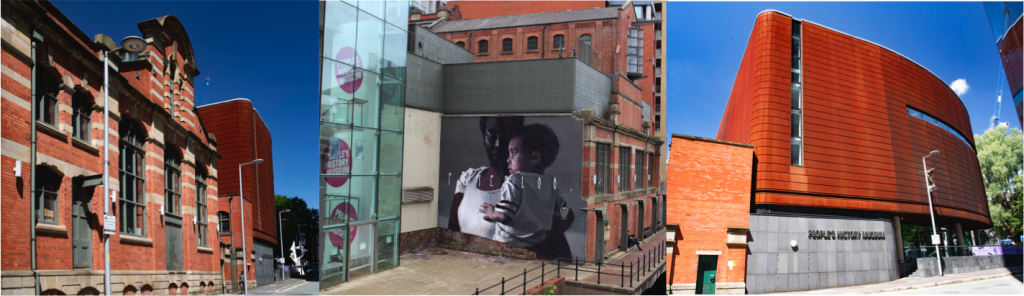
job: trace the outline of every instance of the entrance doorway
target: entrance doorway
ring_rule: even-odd
[[[82,187],[82,178],[74,178],[72,183],[74,190],[72,194],[72,225],[73,247],[73,268],[78,269],[92,269],[92,227],[90,220],[93,216],[91,208],[91,201],[94,187]]]
[[[183,257],[182,226],[182,220],[176,216],[165,215],[166,261],[167,270],[176,271],[184,270]]]
[[[715,289],[717,262],[717,255],[699,255],[698,262],[696,287],[695,292],[697,294],[715,294]]]

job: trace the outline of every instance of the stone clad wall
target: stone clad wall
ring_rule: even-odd
[[[893,228],[890,219],[858,219],[838,217],[832,218],[781,216],[758,214],[750,214],[750,224],[749,251],[746,268],[748,293],[755,294],[822,289],[884,282],[898,279]],[[808,236],[809,230],[858,231],[876,231],[884,233],[885,239],[813,239]],[[797,248],[790,248],[791,240],[797,240]]]
[[[1018,254],[1011,254],[1009,255],[977,256],[969,256],[947,257],[942,258],[943,270],[944,274],[951,274],[1004,267],[1021,266],[1024,258],[1024,255]],[[918,269],[912,276],[928,277],[940,275],[936,266],[936,261],[934,257],[927,258],[916,258]]]

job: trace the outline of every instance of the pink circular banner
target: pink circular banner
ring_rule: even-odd
[[[351,151],[347,143],[343,140],[335,138],[331,138],[328,146],[324,150],[322,154],[322,174],[345,175],[350,174],[351,170],[352,158]],[[348,177],[339,177],[324,177],[327,184],[333,187],[342,187],[347,181]]]
[[[358,215],[356,210],[350,203],[340,203],[331,212],[330,219],[354,220],[358,220]],[[342,236],[348,227],[346,226],[333,231],[329,232],[329,237],[333,246],[338,247],[344,247],[345,243],[344,237]],[[349,242],[353,241],[357,231],[357,228],[352,228],[349,234]]]
[[[357,67],[353,67],[341,64],[335,64],[334,67],[336,79],[339,87],[347,93],[353,93],[359,89],[363,81],[363,73],[355,68],[362,68],[363,66],[360,57],[354,48],[346,46],[340,49],[336,55],[335,60],[351,65],[355,65]]]

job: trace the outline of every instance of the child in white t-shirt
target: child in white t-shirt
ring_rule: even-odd
[[[523,127],[520,133],[511,138],[509,144],[509,175],[502,184],[500,200],[496,205],[485,203],[481,207],[485,220],[495,222],[496,230],[492,239],[502,242],[507,242],[519,247],[528,248],[541,243],[547,239],[555,220],[561,220],[561,209],[567,205],[555,188],[554,177],[543,175],[545,169],[553,163],[558,153],[559,145],[557,137],[548,126],[540,124],[532,124]]]

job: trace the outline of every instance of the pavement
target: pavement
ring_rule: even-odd
[[[521,275],[524,269],[531,269],[539,266],[540,261],[523,260],[436,248],[431,248],[420,252],[401,255],[399,266],[373,275],[364,276],[333,287],[321,287],[320,295],[352,295],[385,294],[399,295],[422,294],[463,295],[473,294],[476,288],[482,288],[501,283],[502,276],[512,277],[518,274],[520,278],[507,282],[506,291],[511,294],[516,281],[522,285]],[[480,294],[498,294],[499,287]],[[540,270],[529,273],[530,279],[539,276]],[[547,278],[553,277],[554,273],[547,269]],[[530,283],[530,287],[539,284],[535,281]],[[519,294],[522,290],[517,290],[514,294]]]
[[[298,278],[290,278],[285,280],[275,282],[254,288],[249,291],[250,295],[318,295],[319,287],[319,281],[307,281],[306,279]]]
[[[979,295],[986,294],[990,295],[995,294],[1007,294],[1020,295],[1024,294],[1024,280],[1021,273],[1013,276],[956,284],[892,292],[881,294],[927,294],[931,295],[940,294],[964,294]]]
[[[809,294],[816,295],[843,294],[873,294],[911,290],[981,281],[1000,278],[1013,278],[1012,275],[1020,275],[1023,267],[999,268],[939,276],[923,278],[909,277],[889,282],[866,285],[836,288],[818,290],[783,293],[777,294]]]

